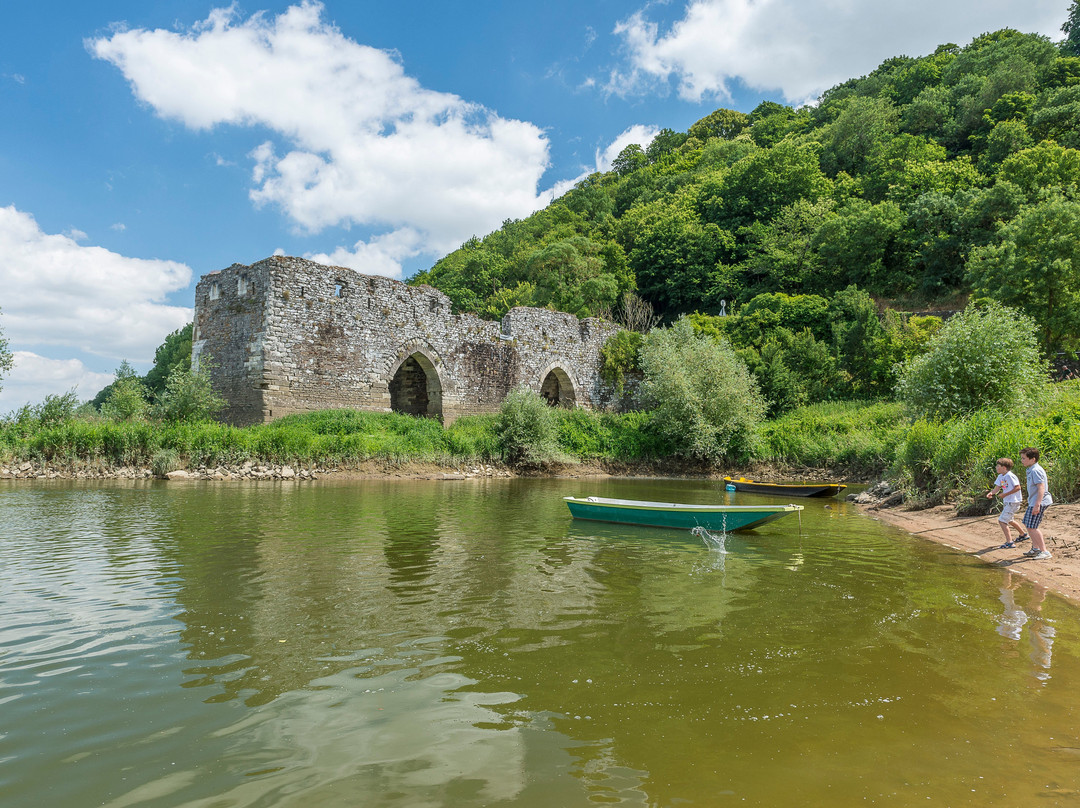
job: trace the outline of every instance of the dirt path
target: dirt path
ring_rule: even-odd
[[[1042,524],[1047,548],[1053,555],[1053,559],[1038,561],[1024,558],[1022,554],[1030,548],[1030,542],[1021,542],[1012,549],[999,549],[1004,539],[997,522],[997,514],[987,517],[956,517],[950,505],[923,510],[907,510],[902,507],[890,508],[863,507],[866,514],[905,530],[914,535],[972,554],[985,562],[1011,571],[1037,582],[1080,605],[1080,505],[1051,505]]]

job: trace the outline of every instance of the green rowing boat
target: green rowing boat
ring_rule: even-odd
[[[803,509],[801,505],[701,505],[616,499],[597,497],[563,497],[574,518],[624,524],[685,529],[698,527],[726,532],[751,529]]]

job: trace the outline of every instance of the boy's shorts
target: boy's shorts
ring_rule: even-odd
[[[1002,511],[997,520],[1002,523],[1007,523],[1014,520],[1019,509],[1021,503],[1017,502],[1004,502]]]
[[[1027,509],[1021,524],[1030,529],[1038,529],[1049,506],[1042,506],[1038,514],[1033,514],[1033,508],[1029,506]]]

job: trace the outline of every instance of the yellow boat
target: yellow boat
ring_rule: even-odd
[[[823,483],[779,483],[759,481],[741,477],[737,478],[724,477],[725,484],[740,492],[767,494],[789,497],[832,497],[837,495],[847,486],[843,484]]]

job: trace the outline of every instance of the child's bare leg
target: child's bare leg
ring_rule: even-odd
[[[1030,537],[1033,549],[1034,548],[1041,551],[1046,549],[1043,534],[1041,529],[1031,528],[1027,530]]]

